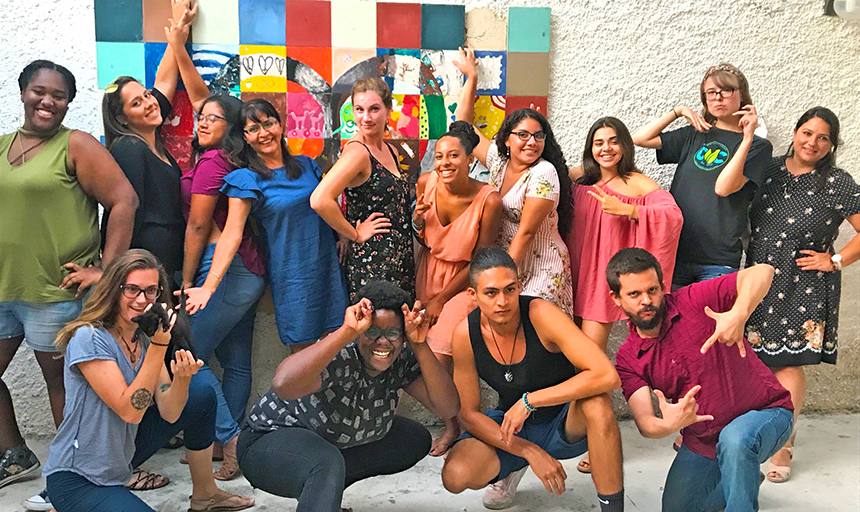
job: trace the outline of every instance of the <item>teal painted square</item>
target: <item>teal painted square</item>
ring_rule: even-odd
[[[508,52],[550,52],[550,47],[551,8],[547,7],[510,7],[508,18]]]
[[[97,42],[97,68],[98,88],[103,89],[116,78],[123,75],[128,75],[140,80],[145,80],[146,73],[144,43]]]
[[[465,6],[461,5],[422,4],[421,19],[421,48],[431,50],[455,50],[464,45],[465,37]]]
[[[96,40],[103,42],[143,42],[143,13],[142,0],[95,0],[94,6],[95,16]]]

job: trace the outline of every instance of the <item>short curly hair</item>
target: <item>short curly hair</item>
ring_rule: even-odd
[[[365,298],[369,299],[373,306],[374,310],[389,310],[395,313],[403,324],[405,321],[401,307],[405,304],[410,307],[410,295],[391,282],[379,280],[371,280],[364,285],[357,293],[354,303],[358,303],[361,299]]]

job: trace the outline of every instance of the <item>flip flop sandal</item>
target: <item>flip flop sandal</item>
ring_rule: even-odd
[[[164,487],[169,483],[169,479],[166,477],[156,473],[152,473],[138,468],[133,471],[132,479],[124,486],[133,491],[145,491],[157,489]]]
[[[591,472],[590,460],[587,452],[579,462],[576,467],[578,472],[586,474],[590,474]]]
[[[254,500],[251,498],[234,494],[221,490],[209,499],[197,499],[191,498],[191,505],[188,512],[216,512],[220,511],[225,512],[243,510],[254,506]]]

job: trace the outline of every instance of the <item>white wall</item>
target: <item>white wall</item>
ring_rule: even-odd
[[[550,119],[570,164],[580,159],[584,137],[590,124],[601,115],[615,115],[633,129],[680,103],[698,107],[698,84],[706,67],[726,60],[740,67],[749,79],[753,99],[769,128],[769,137],[779,154],[787,148],[794,123],[802,112],[813,105],[826,105],[839,115],[843,128],[839,164],[860,180],[860,104],[856,88],[860,80],[860,24],[822,15],[824,0],[736,0],[732,1],[624,0],[562,0],[466,1],[467,8],[488,6],[505,16],[507,5],[552,6],[551,90],[549,100]],[[8,132],[21,125],[22,113],[16,80],[21,68],[35,58],[47,58],[67,66],[77,77],[79,91],[64,124],[100,135],[100,94],[96,86],[96,57],[92,0],[0,0],[0,44],[4,58],[0,62],[0,131]],[[809,407],[823,409],[858,408],[855,394],[860,374],[857,319],[860,264],[844,274],[840,365],[811,371]],[[12,391],[19,420],[26,434],[49,434],[52,430],[43,383],[31,352],[22,349],[3,378]],[[284,352],[273,330],[271,314],[260,314],[255,342],[255,392],[263,390],[274,365]],[[639,151],[640,166],[664,185],[671,179],[671,167],[657,168],[653,152]],[[848,231],[844,225],[841,244],[847,241]]]

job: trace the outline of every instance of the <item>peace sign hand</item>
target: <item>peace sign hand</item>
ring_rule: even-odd
[[[711,415],[697,415],[699,407],[694,396],[701,390],[701,385],[694,385],[676,404],[670,404],[663,393],[657,389],[652,390],[657,397],[663,420],[667,425],[668,432],[675,432],[692,424],[704,421],[710,421],[715,418]]]
[[[420,301],[416,301],[411,309],[404,303],[401,308],[404,316],[405,332],[408,341],[416,345],[426,342],[426,336],[430,326],[430,322],[425,321],[422,305]]]
[[[715,313],[710,307],[706,306],[704,310],[706,315],[716,321],[716,325],[714,333],[707,339],[701,349],[701,353],[704,354],[717,342],[723,343],[728,346],[737,345],[742,358],[746,356],[746,352],[743,335],[746,319],[730,310],[723,313]]]
[[[586,192],[596,200],[601,203],[601,207],[603,212],[610,215],[619,216],[632,217],[633,210],[635,207],[634,205],[626,204],[616,197],[607,193],[599,187],[593,186]]]

